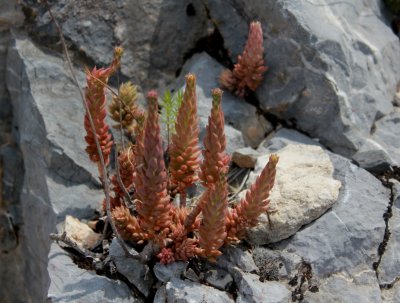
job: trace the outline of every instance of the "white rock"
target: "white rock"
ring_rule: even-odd
[[[82,249],[88,249],[94,246],[100,239],[101,235],[94,232],[87,224],[80,222],[77,218],[67,215],[62,228],[62,232],[65,232],[68,238],[73,241]]]
[[[271,221],[268,222],[267,215],[263,214],[260,218],[260,224],[248,232],[248,238],[252,244],[264,244],[278,241],[287,238],[297,232],[302,226],[311,222],[322,215],[326,211],[336,202],[341,185],[340,181],[333,179],[333,175],[334,169],[329,157],[319,146],[297,145],[291,144],[277,152],[279,159],[275,184],[270,195],[271,200],[269,217]],[[265,155],[257,160],[255,172],[250,178],[249,183],[252,183],[261,171],[268,161],[269,155]]]

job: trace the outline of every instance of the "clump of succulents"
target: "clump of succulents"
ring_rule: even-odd
[[[136,103],[136,87],[129,83],[122,84],[108,108],[111,117],[117,124],[113,126],[124,130],[132,140],[119,149],[116,171],[111,178],[111,191],[109,195],[109,209],[118,234],[123,239],[141,244],[151,242],[156,248],[156,255],[162,263],[166,263],[200,257],[213,261],[221,254],[220,248],[225,244],[236,242],[243,238],[247,229],[256,225],[261,214],[267,212],[269,201],[269,193],[274,183],[278,158],[275,154],[271,156],[268,163],[242,200],[233,207],[228,206],[228,196],[227,175],[231,158],[226,152],[226,138],[224,132],[224,116],[221,105],[222,92],[219,88],[212,91],[212,105],[202,151],[199,144],[199,131],[197,111],[196,77],[189,73],[186,77],[186,86],[176,111],[173,131],[167,151],[164,147],[160,126],[158,95],[154,90],[147,93],[148,110],[144,112]],[[106,120],[106,93],[108,78],[119,68],[122,50],[117,47],[112,64],[107,68],[94,69],[87,72],[87,87],[85,93],[86,102],[95,127],[95,133],[88,122],[88,111],[85,117],[87,152],[91,160],[98,164],[100,176],[104,179],[109,177],[100,162],[97,151],[101,150],[105,166],[109,164],[110,154],[113,143]],[[204,192],[187,206],[187,190],[199,182],[204,188]],[[254,76],[252,82],[242,79],[249,88],[255,80]],[[244,55],[241,62],[247,60],[249,54]],[[256,32],[256,39],[260,39],[260,33]],[[238,89],[243,89],[245,85],[239,84]],[[253,23],[251,28],[259,26]],[[240,70],[233,73],[240,75]],[[98,140],[98,147],[95,141],[96,136]],[[258,72],[265,70],[258,68]]]

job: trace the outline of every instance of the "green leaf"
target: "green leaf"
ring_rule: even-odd
[[[175,133],[175,123],[178,111],[182,103],[183,99],[183,90],[179,90],[173,97],[170,91],[166,90],[164,93],[161,103],[162,107],[161,116],[161,121],[166,125],[167,129],[168,143],[172,134]]]

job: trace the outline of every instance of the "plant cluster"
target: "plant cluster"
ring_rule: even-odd
[[[136,87],[129,83],[122,84],[108,108],[110,116],[116,123],[113,127],[120,128],[130,139],[128,144],[122,144],[119,150],[115,172],[111,179],[110,209],[118,234],[125,240],[141,244],[151,242],[157,249],[157,256],[162,263],[166,263],[200,257],[213,261],[221,254],[220,248],[225,244],[236,242],[244,237],[246,229],[257,225],[259,215],[266,212],[269,204],[269,192],[273,187],[278,159],[277,155],[271,155],[268,163],[242,200],[233,207],[228,206],[228,197],[227,175],[231,158],[226,152],[226,138],[224,132],[224,116],[221,105],[222,91],[217,88],[212,91],[212,107],[203,143],[204,149],[200,149],[196,89],[196,77],[192,74],[187,74],[185,90],[176,100],[166,93],[164,100],[168,133],[168,150],[165,149],[160,127],[158,96],[154,90],[147,93],[148,110],[144,112],[136,103]],[[113,143],[106,120],[106,93],[108,79],[119,67],[122,54],[122,48],[116,48],[114,59],[109,67],[87,71],[85,97],[89,112],[85,116],[87,151],[91,160],[98,164],[100,176],[104,179],[108,177],[108,173],[103,171],[97,150],[101,150],[105,165],[109,165],[111,148]],[[199,182],[205,191],[187,207],[187,192],[190,187],[199,186]],[[89,115],[93,119],[95,133],[89,122]],[[94,141],[96,136],[99,144]]]
[[[219,78],[220,84],[222,87],[232,92],[241,97],[246,95],[248,90],[255,91],[261,83],[263,79],[263,75],[268,69],[265,65],[264,61],[263,32],[260,22],[252,22],[250,25],[248,37],[244,50],[242,55],[239,55],[233,70],[226,69],[222,71]]]

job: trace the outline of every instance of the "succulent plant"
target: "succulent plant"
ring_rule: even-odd
[[[110,204],[116,229],[123,239],[140,243],[153,242],[157,248],[156,255],[163,264],[179,260],[188,260],[195,257],[202,257],[214,262],[221,253],[220,248],[225,244],[237,241],[244,237],[246,229],[257,224],[259,215],[267,211],[269,202],[268,197],[274,182],[278,157],[273,155],[261,174],[250,188],[245,197],[233,208],[228,207],[228,197],[227,175],[231,158],[226,152],[226,138],[224,132],[224,116],[221,105],[223,92],[219,89],[212,90],[212,107],[203,143],[204,149],[200,151],[196,90],[196,77],[190,73],[186,78],[186,85],[180,106],[176,114],[175,131],[172,135],[169,150],[169,163],[165,162],[165,153],[160,128],[159,118],[158,95],[154,90],[147,94],[148,108],[146,116],[143,112],[137,115],[138,110],[135,104],[135,90],[132,84],[122,84],[119,95],[114,98],[109,108],[111,117],[123,128],[128,129],[135,119],[137,125],[133,142],[119,152],[117,171],[111,178],[111,191]],[[120,64],[117,55],[110,67],[105,69],[95,69],[87,76],[88,84],[86,96],[92,116],[96,122],[96,135],[100,139],[101,151],[108,162],[112,142],[108,126],[105,120],[105,89],[108,78]],[[205,189],[203,193],[191,207],[186,206],[186,190],[198,180]],[[92,160],[98,161],[90,136],[95,136],[89,132],[85,123],[89,138],[87,151]],[[173,202],[176,194],[180,194],[180,201],[178,205]],[[204,159],[200,161],[200,152]]]

